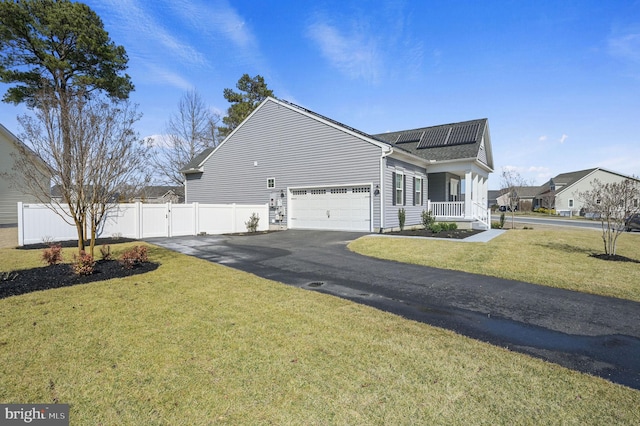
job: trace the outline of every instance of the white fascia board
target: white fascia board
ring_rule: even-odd
[[[410,153],[406,152],[396,149],[394,149],[390,156],[417,166],[425,168],[431,163],[423,158]]]
[[[438,171],[447,171],[455,168],[460,169],[467,169],[471,166],[475,166],[484,171],[488,173],[493,173],[493,169],[484,163],[480,161],[475,157],[469,157],[471,158],[466,158],[447,160],[440,160],[432,162],[427,161],[427,168],[429,173],[434,173],[429,170],[435,167],[433,166],[444,166],[442,167],[437,167]]]

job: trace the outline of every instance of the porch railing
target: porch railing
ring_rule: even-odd
[[[476,220],[484,224],[487,228],[490,228],[490,218],[488,209],[477,203],[472,203],[471,213],[471,217],[465,217],[465,201],[459,201],[457,202],[430,202],[429,207],[433,215],[437,218],[450,218],[471,219]]]
[[[463,200],[458,202],[430,202],[430,209],[433,216],[438,217],[464,218],[465,212],[465,204]]]

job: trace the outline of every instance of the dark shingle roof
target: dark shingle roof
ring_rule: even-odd
[[[204,150],[199,154],[192,160],[179,172],[183,173],[187,173],[202,172],[201,168],[204,162],[208,157],[214,150],[215,148],[211,147]]]
[[[172,191],[176,195],[181,198],[185,197],[184,196],[184,186],[165,186],[162,185],[158,186],[147,186],[141,189],[137,195],[138,197],[151,198],[159,198],[163,196]]]
[[[552,179],[555,185],[560,185],[564,186],[569,185],[576,181],[581,179],[591,173],[598,169],[596,168],[587,169],[579,171],[564,173],[558,175]]]
[[[383,140],[395,147],[398,147],[424,159],[437,161],[470,158],[477,158],[480,150],[483,135],[487,126],[488,119],[478,119],[462,122],[386,133],[373,135],[374,138]]]

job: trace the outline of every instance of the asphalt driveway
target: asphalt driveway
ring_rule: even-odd
[[[569,368],[599,376],[640,390],[640,303],[546,287],[520,282],[369,258],[351,252],[345,247],[349,242],[364,235],[360,233],[288,230],[281,232],[251,236],[212,236],[156,238],[146,240],[151,243],[298,287],[334,295],[401,315],[407,318],[451,330],[464,335],[551,361]]]

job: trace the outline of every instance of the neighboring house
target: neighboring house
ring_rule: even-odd
[[[541,186],[517,186],[512,188],[515,194],[506,193],[506,190],[498,191],[499,195],[496,199],[496,204],[500,207],[510,207],[510,197],[512,196],[518,200],[517,205],[517,209],[520,211],[531,211],[533,208],[535,198],[541,191]]]
[[[499,190],[488,190],[488,202],[487,204],[489,209],[496,208],[494,207],[499,205],[498,204],[497,198],[501,195],[501,191]]]
[[[15,156],[18,155],[21,149],[31,152],[22,142],[5,127],[0,124],[0,225],[15,225],[18,223],[17,202],[31,203],[40,202],[37,198],[28,194],[28,191],[24,189],[21,175],[17,175],[15,170],[13,170],[15,162]],[[36,157],[39,164],[41,164],[43,173],[43,181],[40,185],[44,188],[49,187],[48,167],[43,161]],[[33,152],[33,156],[37,156]]]
[[[584,170],[560,174],[550,180],[541,187],[534,201],[534,208],[540,206],[545,206],[549,198],[553,200],[551,207],[555,208],[558,214],[569,215],[567,214],[576,215],[586,212],[581,211],[583,206],[579,198],[579,193],[587,191],[592,189],[591,182],[596,179],[603,183],[609,183],[618,182],[628,179],[638,180],[636,178],[598,167]]]
[[[476,227],[485,229],[490,225],[487,209],[487,179],[493,168],[490,134],[487,119],[374,135],[370,135],[283,100],[268,98],[218,146],[205,150],[184,168],[186,202],[254,204],[270,203],[269,222],[295,229],[347,230],[375,232],[399,228],[398,209],[406,209],[406,227],[421,224],[421,211],[432,210],[438,220],[456,221],[461,227]]]
[[[134,201],[140,201],[146,203],[165,203],[169,202],[174,203],[184,203],[184,186],[146,186],[140,190]]]

